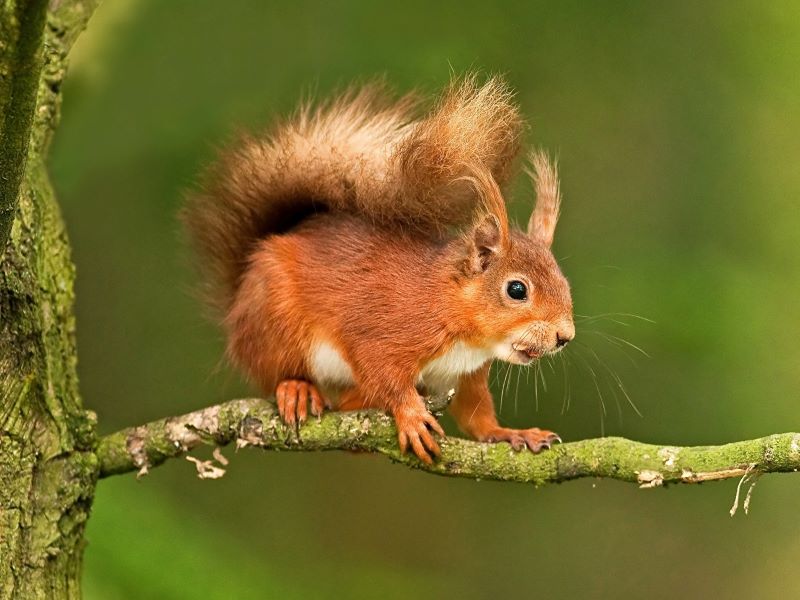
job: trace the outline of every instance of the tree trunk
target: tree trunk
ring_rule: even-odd
[[[62,221],[45,168],[48,143],[58,121],[60,85],[64,75],[66,54],[94,8],[95,0],[52,0],[9,0],[0,7],[0,231],[0,598],[80,598],[80,573],[85,522],[92,502],[98,472],[93,415],[82,409],[77,387],[73,305],[74,270]]]

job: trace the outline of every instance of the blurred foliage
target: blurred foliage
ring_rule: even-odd
[[[350,82],[384,74],[399,89],[437,90],[452,73],[474,68],[506,73],[531,124],[529,140],[558,152],[566,201],[555,248],[572,283],[578,315],[578,338],[564,360],[542,368],[547,390],[533,373],[498,370],[503,422],[556,429],[566,440],[611,433],[658,443],[709,444],[798,429],[797,384],[800,374],[800,322],[792,307],[800,289],[800,169],[800,77],[800,6],[793,2],[420,2],[168,2],[120,0],[102,5],[76,49],[51,164],[77,260],[80,370],[85,403],[99,413],[102,432],[251,393],[220,361],[222,339],[191,294],[193,280],[175,216],[184,190],[215,148],[239,128],[260,128],[308,94],[323,95]],[[615,482],[581,482],[544,489],[433,478],[366,456],[241,453],[220,482],[198,481],[190,464],[176,460],[138,482],[129,476],[101,482],[88,532],[85,581],[87,598],[321,598],[525,596],[671,598],[677,588],[686,597],[797,597],[800,530],[796,517],[800,478],[766,476],[755,492],[750,517],[728,517],[737,482],[645,492]],[[515,190],[517,218],[526,218],[531,192],[521,179]],[[644,417],[638,417],[617,383],[617,376]]]

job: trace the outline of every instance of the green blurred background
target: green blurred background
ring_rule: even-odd
[[[455,72],[475,68],[506,73],[531,124],[529,139],[559,153],[565,200],[555,251],[573,285],[577,314],[605,317],[581,321],[563,375],[561,362],[543,368],[547,391],[513,371],[500,416],[508,424],[554,428],[568,441],[608,433],[659,443],[712,444],[798,429],[800,256],[800,4],[793,2],[421,2],[224,2],[117,0],[101,6],[76,49],[64,94],[63,117],[51,163],[78,262],[78,332],[82,389],[86,405],[99,413],[101,433],[251,393],[220,360],[223,343],[218,329],[202,317],[175,215],[183,192],[217,145],[238,128],[262,127],[310,92],[321,96],[352,81],[383,74],[399,89],[437,90]],[[544,488],[430,477],[370,456],[227,452],[232,462],[223,480],[199,481],[187,461],[172,461],[139,482],[127,475],[100,482],[89,528],[84,582],[87,598],[238,598],[583,597],[800,597],[800,476],[766,476],[758,483],[749,515],[728,516],[738,482],[645,491],[614,481],[584,481]],[[519,219],[525,218],[531,194],[523,181],[515,188]],[[616,384],[617,375],[644,417],[638,417]],[[618,337],[647,351],[648,359]]]

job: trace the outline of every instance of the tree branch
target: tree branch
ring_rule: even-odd
[[[253,446],[275,451],[355,450],[379,453],[405,465],[441,475],[530,483],[537,486],[585,477],[602,477],[637,483],[642,487],[655,487],[670,483],[696,483],[742,476],[748,473],[791,472],[800,470],[800,433],[787,433],[717,446],[679,447],[651,445],[620,438],[607,437],[563,444],[537,455],[527,452],[515,453],[508,444],[488,444],[453,438],[441,440],[442,458],[432,466],[425,465],[411,455],[401,455],[396,442],[396,431],[391,418],[376,411],[334,412],[308,422],[296,432],[282,424],[273,402],[258,399],[232,401],[177,417],[172,417],[117,432],[102,439],[97,451],[101,478],[137,470],[141,475],[170,458],[177,457],[202,444],[222,446],[236,441],[238,447]],[[446,401],[432,401],[432,410],[441,411]]]

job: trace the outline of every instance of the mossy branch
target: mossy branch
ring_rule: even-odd
[[[117,432],[102,439],[97,450],[102,477],[133,471],[143,474],[170,458],[178,457],[201,444],[251,446],[278,451],[353,450],[379,453],[408,466],[441,475],[530,483],[537,486],[585,477],[603,477],[636,483],[643,487],[654,487],[670,483],[695,483],[743,476],[747,473],[794,472],[800,469],[800,433],[787,433],[717,446],[679,447],[652,445],[614,437],[593,439],[559,445],[538,455],[513,451],[508,444],[486,444],[450,437],[441,442],[442,458],[433,465],[425,465],[411,455],[401,455],[396,442],[396,432],[391,418],[377,411],[334,412],[308,422],[295,433],[280,421],[275,405],[268,400],[246,399],[232,401],[181,416],[168,418]],[[444,403],[432,402],[432,410],[442,410]]]

